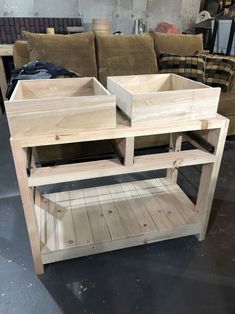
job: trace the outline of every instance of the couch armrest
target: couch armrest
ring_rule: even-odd
[[[235,56],[230,56],[215,54],[216,53],[211,54],[204,51],[203,52],[198,54],[200,57],[200,55],[205,57],[206,58],[206,62],[208,62],[214,58],[216,59],[219,58],[229,59],[233,65],[234,68],[235,66]],[[228,91],[235,91],[235,71],[233,71],[233,74],[230,80],[228,88]]]
[[[235,91],[235,72],[234,72],[230,83],[229,90],[231,91]]]
[[[28,46],[27,41],[19,40],[15,42],[13,46],[13,56],[14,64],[16,68],[20,67],[25,64],[29,62],[30,60],[30,54]]]

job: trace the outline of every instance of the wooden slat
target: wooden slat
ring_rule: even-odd
[[[206,149],[202,147],[199,143],[194,140],[188,135],[184,133],[182,133],[182,135],[184,139],[185,140],[192,144],[193,146],[203,151],[207,151]]]
[[[58,245],[59,249],[64,249],[69,248],[76,247],[76,239],[74,229],[73,220],[70,206],[69,195],[67,191],[67,199],[65,202],[64,198],[65,194],[56,193],[56,216],[57,220],[58,238]]]
[[[187,207],[193,212],[195,212],[195,205],[184,192],[178,185],[174,185],[178,187],[177,188],[175,191],[173,191],[169,188],[172,186],[167,186],[165,187],[168,192],[171,193],[172,191],[172,195],[177,197],[178,201],[176,202],[180,201],[180,203],[186,204]]]
[[[171,222],[168,218],[167,215],[160,205],[160,204],[158,201],[158,197],[153,197],[149,195],[143,194],[138,190],[137,190],[139,195],[143,201],[147,209],[155,223],[159,230],[163,230],[172,228],[173,226]]]
[[[28,179],[29,186],[37,186],[62,182],[66,182],[91,178],[102,177],[111,175],[115,175],[145,171],[162,169],[193,165],[196,164],[212,163],[214,160],[214,155],[195,149],[196,150],[191,150],[179,152],[166,153],[147,155],[135,157],[135,164],[128,166],[121,165],[119,161],[115,159],[113,160],[103,160],[74,164],[64,165],[53,167],[48,167],[32,169],[31,175]]]
[[[73,191],[69,191],[69,197],[72,202],[72,200],[76,200],[84,197],[83,196],[82,190],[71,190]]]
[[[43,252],[54,251],[58,249],[58,243],[56,225],[55,213],[56,207],[56,198],[54,193],[49,201],[46,197],[42,197],[41,202],[41,208],[40,225],[40,229],[41,251]]]
[[[127,234],[121,220],[114,202],[113,202],[111,194],[106,194],[104,195],[100,195],[98,196],[100,205],[106,221],[112,240],[122,239],[127,238]]]
[[[195,219],[195,213],[194,215],[195,206],[190,200],[185,197],[184,198],[184,194],[178,187],[178,191],[172,191],[168,188],[166,186],[166,193],[165,191],[166,197],[168,197],[171,201],[171,202],[174,206],[174,207],[186,223],[193,223],[193,221],[191,221],[191,219]],[[186,205],[187,203],[187,207]],[[190,211],[189,209],[190,207]]]
[[[163,134],[175,132],[193,131],[198,130],[220,128],[223,124],[223,120],[227,119],[218,114],[217,113],[216,118],[204,119],[196,119],[188,121],[175,121],[172,123],[161,122],[150,125],[131,127],[126,118],[125,118],[117,111],[117,128],[106,130],[108,129],[96,130],[81,130],[78,125],[74,130],[64,128],[51,133],[47,132],[46,135],[37,135],[31,132],[30,134],[22,136],[19,134],[14,134],[14,138],[20,139],[21,147],[28,147],[41,146],[55,144],[62,144],[79,142],[88,141],[110,139],[130,137],[143,136],[158,134]]]
[[[111,193],[111,196],[114,200],[115,205],[117,209],[123,225],[125,229],[128,236],[129,237],[135,236],[143,234],[143,232],[133,211],[128,201],[124,195],[123,196],[123,192],[117,192],[114,194]]]
[[[158,228],[149,214],[144,203],[141,198],[138,197],[138,194],[134,187],[131,183],[127,184],[123,184],[121,185],[123,189],[124,194],[128,200],[129,204],[133,211],[141,228],[143,233],[146,233],[156,231]]]
[[[169,195],[166,195],[165,193],[163,194],[157,198],[157,200],[159,204],[161,209],[167,216],[173,227],[180,225],[186,224],[186,222],[183,218],[175,208],[174,204],[171,197],[169,199]]]
[[[42,255],[42,259],[44,264],[52,263],[58,261],[74,258],[111,251],[141,245],[180,237],[184,237],[197,234],[201,229],[201,223],[196,223],[191,225],[181,225],[171,229],[166,229],[146,234],[141,235],[136,237],[131,237],[127,239],[123,239],[114,241],[107,241],[104,243],[99,243],[91,245],[62,250],[51,253],[47,253]]]
[[[101,207],[99,203],[99,200],[97,196],[90,197],[86,198],[84,198],[85,204],[89,219],[93,236],[95,244],[96,243],[103,242],[111,240],[111,238],[105,218]]]
[[[73,221],[75,232],[77,246],[92,244],[94,243],[90,224],[86,208],[85,203],[83,198],[79,198],[77,199],[70,199],[70,201],[72,212]]]
[[[35,188],[35,206],[34,206],[36,217],[37,223],[37,227],[39,234],[39,238],[40,236],[40,224],[41,208],[41,196],[39,191],[38,188]]]

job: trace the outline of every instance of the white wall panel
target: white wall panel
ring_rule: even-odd
[[[77,17],[79,13],[79,0],[71,0],[67,1],[63,0],[49,0],[51,1],[43,0],[34,0],[35,4],[35,8],[34,9],[37,16],[46,17]]]
[[[182,31],[187,31],[192,29],[195,25],[196,19],[199,14],[200,4],[200,0],[182,0]]]
[[[109,18],[112,22],[112,31],[116,31],[119,30],[125,33],[132,33],[133,29],[133,22],[135,18],[143,18],[148,28],[156,28],[157,25],[162,22],[167,22],[175,24],[180,31],[189,29],[193,24],[198,14],[200,0],[67,0],[52,0],[48,1],[44,0],[0,0],[0,16],[30,17],[30,16],[53,17],[81,17],[83,21],[86,30],[90,30],[92,18]]]
[[[6,16],[23,17],[34,16],[34,0],[1,0],[0,3],[0,16]]]

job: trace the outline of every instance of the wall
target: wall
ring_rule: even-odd
[[[195,24],[195,21],[199,13],[200,9],[200,2],[202,1],[194,0],[182,0],[182,9],[181,13],[182,17],[182,29],[185,31],[189,30],[193,28]]]
[[[0,0],[0,16],[28,17],[32,16],[49,17],[81,17],[83,21],[86,30],[89,30],[91,25],[91,21],[93,17],[99,18],[108,17],[112,20],[112,31],[120,30],[126,33],[132,33],[133,27],[133,20],[136,18],[144,18],[147,28],[155,28],[159,23],[164,21],[176,24],[176,25],[180,31],[184,31],[190,29],[195,21],[199,11],[200,0],[71,0],[67,1],[63,0],[52,0],[48,1],[44,0]]]

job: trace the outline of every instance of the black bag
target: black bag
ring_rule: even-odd
[[[9,82],[6,94],[6,99],[10,99],[11,96],[18,81],[19,80],[23,80],[46,79],[52,79],[60,77],[80,77],[80,75],[72,71],[66,69],[57,65],[42,61],[36,60],[26,64],[21,67],[14,70],[12,72],[11,78]]]

